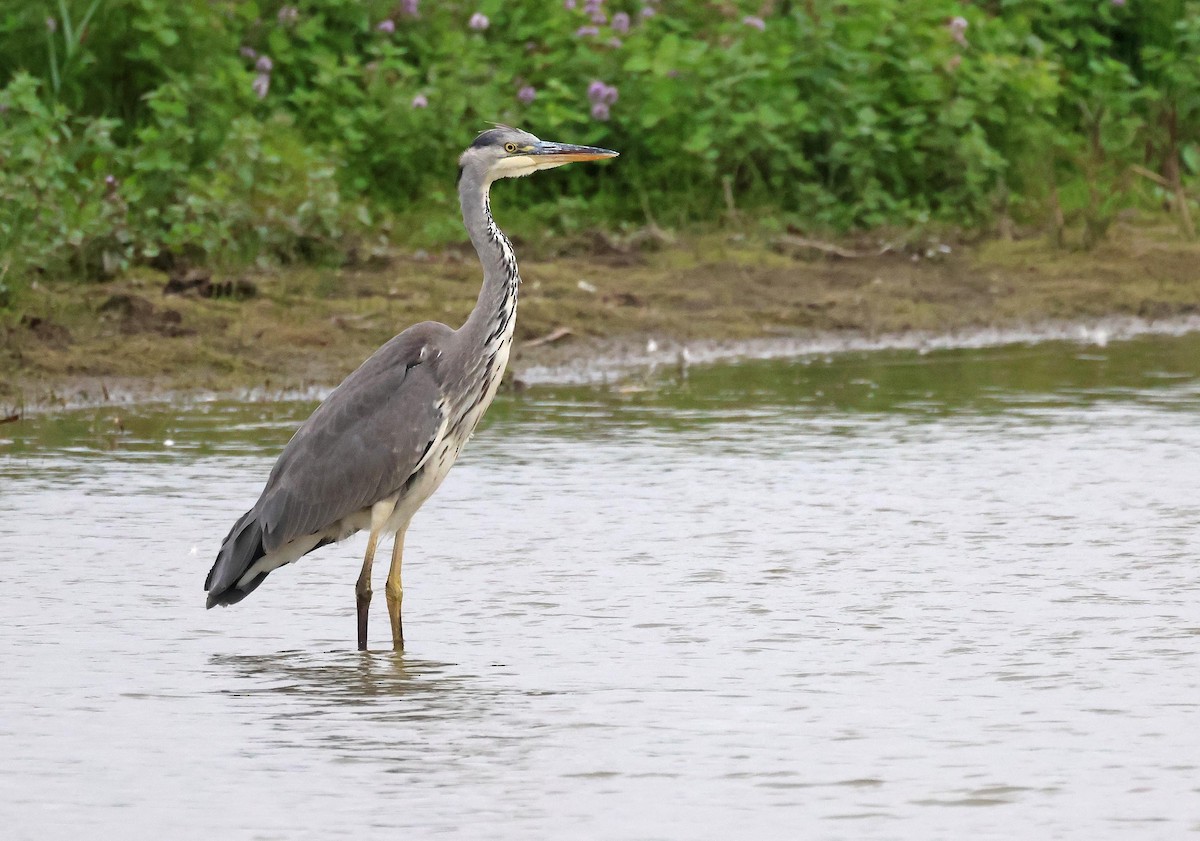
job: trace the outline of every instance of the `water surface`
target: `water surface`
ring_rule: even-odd
[[[406,547],[406,653],[390,652],[379,568],[370,653],[354,652],[353,586],[365,542],[360,536],[278,572],[242,605],[205,612],[201,583],[224,533],[256,496],[276,453],[313,404],[151,406],[66,412],[0,428],[0,814],[5,838],[367,838],[396,832],[411,838],[1175,838],[1200,831],[1200,344],[1195,335],[1082,347],[1068,344],[927,353],[876,353],[656,374],[614,390],[544,389],[501,401],[442,489],[415,519]]]

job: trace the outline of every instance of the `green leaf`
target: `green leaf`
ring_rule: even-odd
[[[665,77],[672,71],[677,70],[677,57],[679,52],[680,40],[676,34],[672,33],[665,36],[655,52],[652,64],[652,70],[657,76]]]
[[[1180,157],[1189,173],[1193,175],[1200,175],[1200,145],[1194,143],[1183,146],[1180,150]]]

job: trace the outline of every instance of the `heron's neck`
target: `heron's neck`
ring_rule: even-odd
[[[520,281],[515,255],[510,241],[495,223],[490,212],[489,183],[465,173],[459,184],[459,192],[464,222],[483,269],[484,277],[483,284],[475,307],[461,330],[469,340],[485,343],[512,329]]]

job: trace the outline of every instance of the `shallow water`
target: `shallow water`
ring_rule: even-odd
[[[388,828],[411,838],[1173,838],[1200,831],[1200,343],[1196,335],[1084,347],[1068,344],[927,353],[879,353],[693,370],[685,383],[668,370],[616,391],[539,390],[497,403],[483,431],[409,531],[405,566],[407,652],[392,654],[382,594],[374,606],[371,653],[354,652],[353,585],[365,541],[360,536],[277,572],[244,604],[205,612],[201,584],[221,537],[255,497],[276,453],[312,404],[230,405],[83,410],[0,427],[0,817],[4,838],[380,838]]]

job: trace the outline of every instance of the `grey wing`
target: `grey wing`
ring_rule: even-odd
[[[330,394],[294,435],[277,462],[256,507],[263,532],[263,547],[268,553],[296,538],[320,532],[346,517],[397,492],[425,458],[444,423],[438,363],[443,338],[452,331],[443,324],[425,323],[413,326],[388,342]]]

